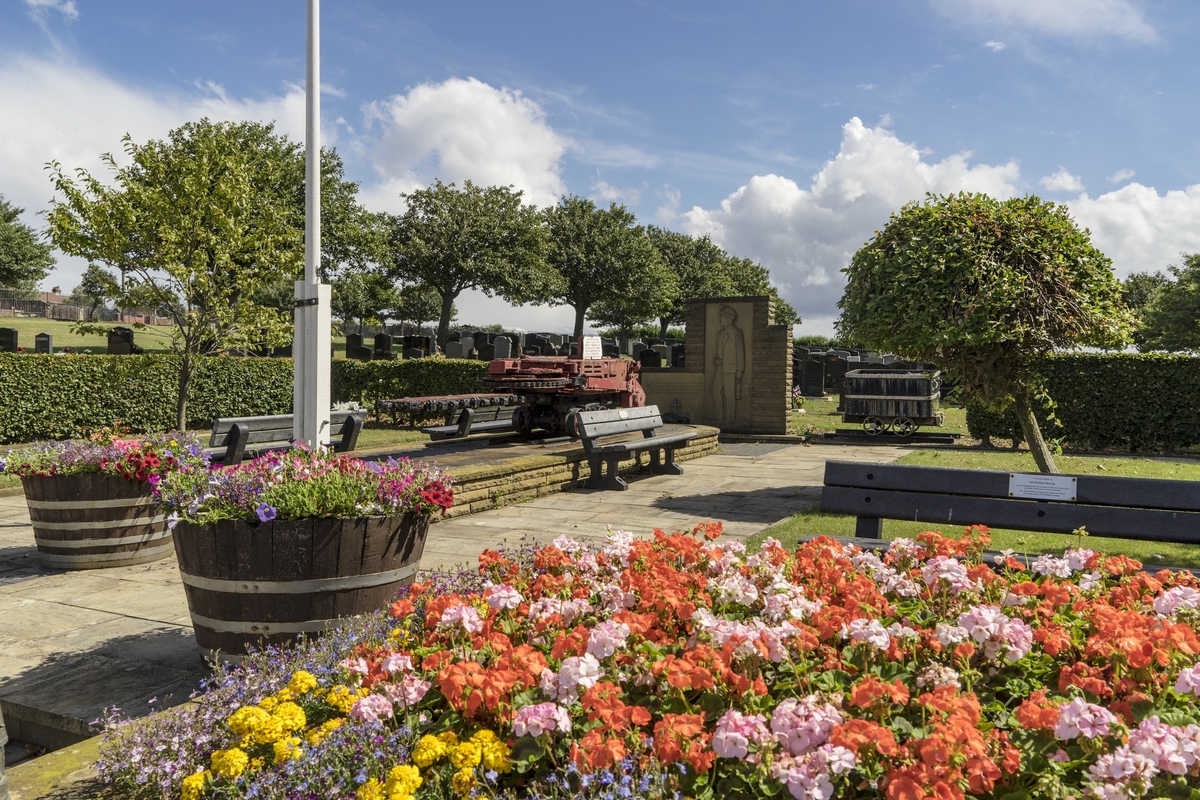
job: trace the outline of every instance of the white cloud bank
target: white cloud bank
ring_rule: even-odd
[[[856,117],[845,124],[839,154],[824,164],[806,189],[790,178],[772,174],[755,176],[712,209],[694,207],[684,215],[684,227],[692,233],[706,233],[731,252],[755,259],[770,269],[783,294],[803,315],[805,332],[830,332],[844,281],[840,271],[855,253],[904,203],[922,200],[927,192],[980,191],[1003,199],[1026,192],[1016,161],[999,165],[971,164],[970,153],[955,154],[938,161],[926,161],[917,145],[901,141],[894,133],[881,127],[868,128]],[[1134,271],[1157,270],[1177,261],[1180,252],[1200,252],[1200,185],[1160,195],[1155,189],[1134,183],[1095,198],[1084,193],[1067,202],[1078,222],[1092,230],[1094,244],[1113,259],[1115,272],[1122,277]],[[1081,191],[1082,184],[1063,169],[1050,180],[1063,191]]]
[[[1056,172],[1040,179],[1039,183],[1050,192],[1082,192],[1084,188],[1082,181],[1079,177],[1072,174],[1064,167],[1060,166]]]
[[[1156,30],[1146,19],[1140,3],[1129,0],[930,0],[932,8],[937,12],[956,21],[976,26],[990,28],[998,27],[1023,29],[1043,34],[1081,40],[1110,37],[1138,43],[1152,42],[1157,39]]]
[[[469,179],[482,185],[511,184],[524,192],[525,200],[541,206],[553,205],[567,189],[561,175],[561,160],[571,142],[548,126],[541,106],[518,91],[493,87],[478,80],[452,78],[437,84],[422,84],[401,95],[367,105],[365,115],[376,137],[364,143],[383,182],[365,193],[364,202],[379,210],[398,210],[403,206],[398,193],[426,186],[436,177],[447,183]]]

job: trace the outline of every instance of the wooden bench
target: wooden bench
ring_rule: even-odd
[[[584,451],[589,462],[590,474],[586,488],[599,489],[626,490],[627,484],[618,474],[619,462],[649,450],[651,459],[650,470],[652,474],[683,474],[683,468],[674,462],[674,451],[683,446],[696,435],[695,430],[655,436],[654,432],[664,425],[657,406],[640,407],[577,412],[578,428]],[[602,444],[596,443],[599,439],[638,431],[642,432],[644,438]],[[602,472],[602,466],[607,462],[607,473]]]
[[[254,417],[216,419],[214,423],[208,450],[214,463],[237,464],[247,457],[252,457],[270,451],[291,449],[293,432],[293,414]],[[366,411],[335,411],[330,414],[331,443],[335,452],[350,452],[354,450],[366,417]]]
[[[448,439],[464,438],[473,433],[489,433],[513,429],[512,420],[514,407],[490,406],[482,408],[465,408],[447,413],[445,425],[421,428],[422,433],[428,433],[433,441]]]
[[[821,512],[856,515],[856,537],[881,538],[883,519],[909,520],[940,525],[966,526],[976,524],[1019,530],[1068,534],[1083,526],[1091,535],[1189,544],[1200,543],[1200,482],[1090,475],[1045,475],[1024,473],[837,461],[826,462]]]

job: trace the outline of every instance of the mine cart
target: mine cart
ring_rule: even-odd
[[[847,423],[861,423],[866,433],[874,435],[890,430],[897,435],[908,436],[916,432],[921,425],[938,426],[943,425],[943,414],[938,410],[941,380],[939,372],[859,369],[846,372],[842,399],[843,421]]]

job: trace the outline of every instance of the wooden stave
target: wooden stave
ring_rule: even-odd
[[[413,582],[427,535],[430,520],[400,516],[282,521],[254,525],[241,521],[225,521],[208,525],[181,523],[173,540],[181,573],[223,581],[307,581],[317,579],[349,578],[413,567],[412,575],[375,586],[295,594],[226,592],[184,584],[198,646],[202,652],[214,651],[238,657],[249,646],[282,644],[295,641],[299,632],[248,633],[219,630],[204,620],[233,623],[256,622],[318,628],[307,632],[311,636],[338,619],[378,610],[389,603],[399,588]]]
[[[127,481],[119,476],[91,473],[22,478],[23,485],[40,560],[46,567],[60,569],[89,569],[128,566],[159,560],[171,555],[171,535],[162,509],[156,505],[148,484]],[[98,499],[105,504],[114,500],[128,500],[131,505],[96,508],[55,508],[53,504],[63,502],[75,504]],[[98,524],[98,527],[61,530],[41,524],[53,525]],[[112,542],[104,540],[132,538],[134,541]],[[88,540],[98,540],[90,545],[76,544]]]

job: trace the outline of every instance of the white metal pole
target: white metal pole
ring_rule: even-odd
[[[330,286],[320,283],[318,271],[321,254],[320,205],[320,156],[319,0],[307,0],[306,141],[306,207],[304,279],[295,283],[294,390],[294,440],[313,446],[329,443],[331,330]]]

